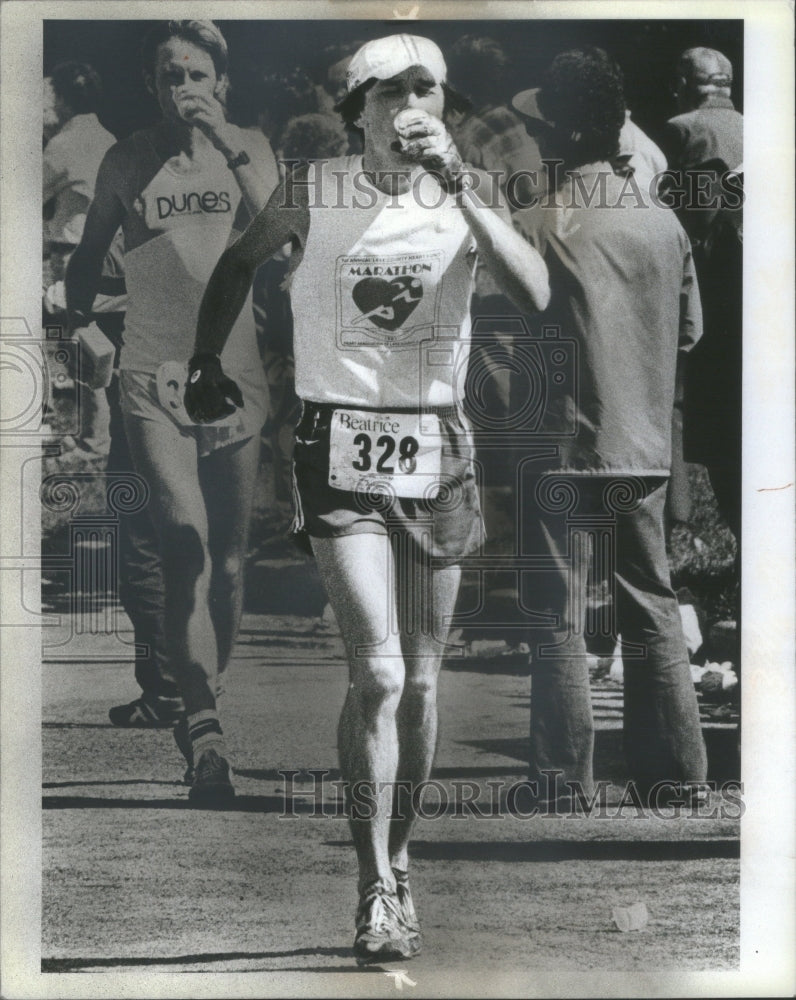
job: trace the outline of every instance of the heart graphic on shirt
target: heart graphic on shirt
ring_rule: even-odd
[[[358,323],[368,321],[385,330],[394,331],[400,327],[417,306],[423,297],[423,287],[420,279],[409,276],[401,276],[388,281],[379,277],[367,277],[358,282],[352,290],[352,296],[355,304],[362,314],[353,322]]]

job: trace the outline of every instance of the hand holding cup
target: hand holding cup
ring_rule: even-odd
[[[454,142],[442,121],[422,109],[406,108],[397,114],[393,123],[397,133],[400,151],[410,159],[423,165],[427,170],[439,174],[445,187],[455,185],[462,172],[462,161]]]

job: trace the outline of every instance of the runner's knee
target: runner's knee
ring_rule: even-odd
[[[162,554],[164,569],[167,573],[171,570],[176,570],[187,579],[200,577],[207,567],[208,559],[207,547],[205,541],[195,526],[183,521],[175,521],[165,525],[162,536]]]
[[[401,711],[404,716],[423,718],[428,711],[436,706],[437,688],[436,676],[406,677],[401,702]]]
[[[402,694],[404,682],[403,665],[393,661],[372,661],[366,669],[361,670],[352,685],[366,714],[379,711],[383,708],[397,706]]]
[[[228,595],[233,593],[240,584],[244,563],[243,558],[238,553],[227,556],[213,565],[213,590],[218,595]]]

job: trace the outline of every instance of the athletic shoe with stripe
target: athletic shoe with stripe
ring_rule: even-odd
[[[362,891],[356,916],[356,934],[354,944],[354,951],[358,965],[411,958],[415,951],[410,943],[401,915],[401,909],[396,892],[384,879],[377,879],[366,886]]]
[[[234,799],[235,791],[230,778],[230,768],[227,760],[212,748],[204,751],[200,756],[196,765],[195,774],[188,796],[189,802],[193,805],[211,808],[224,806]]]
[[[175,712],[156,707],[143,698],[139,698],[130,703],[112,707],[108,713],[110,721],[114,726],[124,728],[167,728],[173,726],[176,716]]]
[[[401,919],[405,928],[407,941],[413,949],[412,955],[418,954],[422,947],[421,930],[413,902],[409,885],[408,872],[392,867],[396,882],[396,893],[400,908]]]

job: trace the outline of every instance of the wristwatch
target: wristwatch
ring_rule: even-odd
[[[233,170],[241,166],[249,164],[251,162],[248,153],[244,150],[227,160],[227,166]]]

